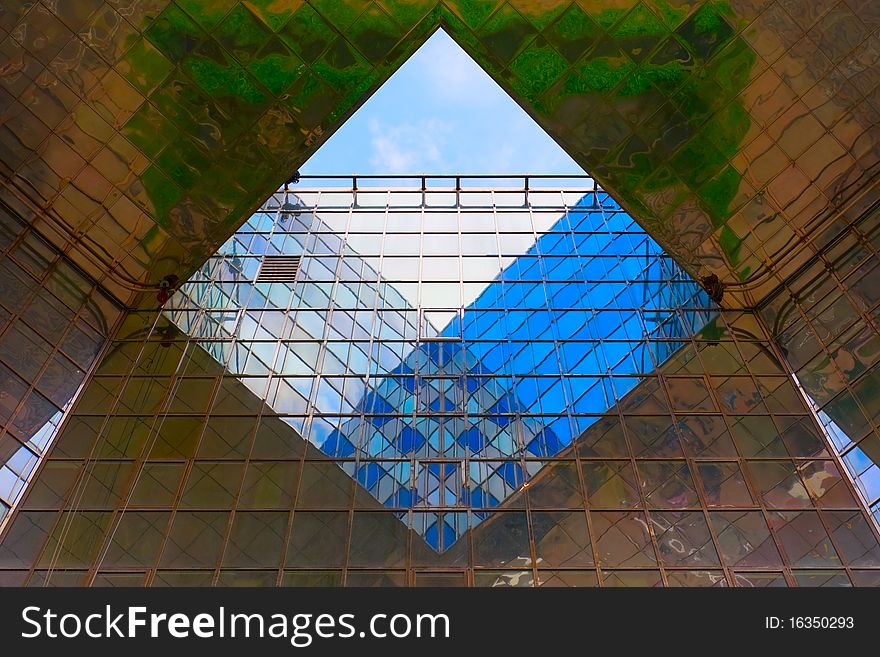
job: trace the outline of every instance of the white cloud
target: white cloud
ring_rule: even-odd
[[[527,115],[450,37],[441,31],[434,35],[318,152],[303,169],[309,173],[352,173],[389,175],[406,174],[462,174],[487,173],[502,174],[577,173],[578,168]]]
[[[448,123],[435,118],[427,118],[414,123],[406,122],[388,125],[376,119],[371,119],[368,126],[371,136],[371,146],[370,163],[375,173],[390,174],[421,173],[441,170],[445,165],[443,151],[452,126]]]

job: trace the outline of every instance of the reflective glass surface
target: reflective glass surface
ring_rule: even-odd
[[[524,203],[493,190],[494,210],[450,196],[435,213],[416,190],[385,191],[382,203],[321,192],[278,195],[181,290],[164,313],[129,312],[0,539],[2,582],[31,585],[274,585],[665,586],[873,586],[880,568],[880,542],[824,431],[780,359],[778,348],[755,313],[718,309],[600,192],[549,192]],[[293,283],[261,281],[276,239],[301,260]],[[452,258],[456,266],[427,266],[431,258]],[[489,260],[463,276],[469,257]],[[566,324],[569,311],[586,311],[579,323]],[[576,302],[562,301],[569,284],[577,289]]]
[[[103,250],[114,293],[124,301],[133,296],[122,280],[156,281],[172,270],[186,277],[217,249],[265,198],[333,134],[343,121],[441,26],[587,171],[621,199],[648,231],[694,273],[714,271],[728,283],[749,282],[748,293],[732,288],[727,294],[747,306],[773,290],[791,272],[775,260],[791,244],[798,265],[808,260],[814,234],[838,228],[835,207],[869,185],[878,162],[880,90],[875,73],[880,31],[875,0],[793,3],[787,0],[447,0],[304,0],[287,2],[160,0],[30,1],[4,2],[0,12],[0,107],[1,194],[14,196],[86,240],[72,239],[66,231],[52,233],[80,264],[91,260],[79,241]]]
[[[177,294],[167,314],[276,411],[294,416],[287,421],[330,457],[346,460],[344,470],[388,508],[434,510],[418,528],[430,545],[441,552],[487,514],[465,510],[497,507],[543,467],[542,457],[554,457],[677,349],[678,339],[690,337],[713,313],[705,293],[604,192],[532,192],[528,211],[520,210],[523,195],[500,190],[454,194],[432,192],[422,204],[419,192],[366,190],[353,197],[330,190],[277,195]],[[264,271],[278,254],[301,256],[296,282],[263,283]],[[255,374],[272,375],[268,388]]]
[[[20,497],[57,432],[58,426],[96,360],[122,309],[87,275],[71,265],[69,261],[14,213],[13,209],[0,202],[0,531],[4,526],[8,512]]]
[[[880,230],[876,208],[868,206],[839,236],[823,235],[824,247],[813,263],[789,279],[784,287],[764,304],[762,315],[774,332],[788,363],[819,417],[835,453],[839,455],[857,486],[860,496],[870,508],[876,522],[880,523],[880,361],[880,294],[880,254]],[[814,485],[826,487],[830,497],[837,481],[821,482],[824,478],[819,472]],[[810,440],[803,444],[798,426],[790,436],[809,449]]]

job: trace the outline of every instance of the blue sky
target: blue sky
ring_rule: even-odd
[[[447,34],[440,29],[319,149],[301,169],[301,173],[309,175],[392,174],[471,174],[478,173],[583,175],[583,171]]]

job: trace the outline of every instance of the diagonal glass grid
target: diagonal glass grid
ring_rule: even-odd
[[[413,208],[411,191],[370,189],[355,195],[336,188],[279,192],[174,296],[165,313],[215,357],[383,505],[400,513],[432,510],[416,528],[435,551],[447,550],[468,528],[480,523],[631,390],[708,321],[713,312],[704,292],[601,189],[544,190],[499,207],[495,192],[460,196],[457,206],[436,208],[431,204],[449,193],[438,189]],[[295,281],[267,283],[255,281],[263,256],[300,255],[301,264]],[[469,233],[469,218],[491,217],[491,232]]]

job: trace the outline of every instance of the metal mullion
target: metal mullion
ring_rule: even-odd
[[[604,586],[601,562],[598,546],[598,536],[593,528],[592,517],[592,510],[585,478],[583,474],[583,462],[590,460],[582,458],[577,447],[577,441],[597,423],[593,423],[582,433],[572,441],[573,452],[578,475],[578,480],[581,487],[581,493],[589,536],[594,564],[593,569],[596,575],[599,588]],[[615,404],[615,411],[628,451],[632,452],[624,427],[624,423],[619,404]],[[569,423],[574,420],[569,414]]]
[[[38,477],[43,470],[48,459],[47,458],[59,436],[69,422],[69,418],[73,416],[75,408],[83,391],[112,345],[112,340],[106,336],[99,351],[85,372],[85,376],[72,397],[67,410],[63,414],[42,455],[36,455],[37,463],[31,472],[27,480],[20,480],[25,482],[16,500],[12,501],[6,515],[0,523],[0,544],[5,537],[4,531],[12,525],[14,517],[17,517],[21,502],[27,493],[30,483]],[[120,313],[111,328],[110,333],[115,332],[122,323],[125,313]],[[32,575],[35,564],[34,562],[29,568],[28,580]],[[26,447],[27,446],[13,435],[17,442]],[[51,531],[47,536],[46,542],[51,535]],[[40,549],[45,547],[45,540]],[[76,459],[77,463],[83,459]]]
[[[342,587],[347,584],[349,566],[354,515],[354,503],[357,492],[357,481],[350,488],[349,501],[345,510],[348,516],[348,524],[347,539],[345,543],[345,553],[342,558],[341,575]],[[340,284],[339,277],[343,265],[344,253],[344,248],[339,255],[337,266],[337,278],[332,289],[333,298],[330,302],[335,302],[336,292]],[[330,321],[328,321],[325,330],[323,340],[325,344],[321,352],[320,361],[322,365],[326,352],[326,344],[329,334]],[[309,450],[305,449],[300,468],[300,476],[298,490],[302,480],[302,475],[305,465],[305,453]],[[350,205],[346,232],[347,236],[353,216],[353,210]],[[293,500],[293,512],[290,519],[292,532],[292,525],[297,499]],[[355,457],[355,470],[359,461],[360,455],[356,450]],[[317,384],[312,387],[312,395],[317,396]],[[310,419],[309,430],[314,417],[314,410],[310,412]],[[331,304],[331,322],[332,320],[332,313],[336,311]],[[286,561],[286,552],[287,546],[284,546],[284,558]],[[310,407],[314,409],[314,403],[310,399]],[[356,322],[353,316],[352,321],[356,326]],[[345,383],[343,383],[343,394],[345,389]],[[351,356],[349,347],[348,358]],[[285,565],[282,561],[281,568]],[[339,462],[334,460],[334,464]]]
[[[537,544],[535,539],[531,505],[531,497],[528,491],[531,481],[525,458],[525,441],[522,435],[522,422],[517,420],[515,424],[517,433],[519,437],[519,460],[524,480],[521,490],[525,491],[524,510],[526,514],[527,526],[531,555],[531,568],[533,576],[533,588],[537,588],[540,582],[537,562],[538,558]],[[525,202],[532,237],[534,237],[533,244],[537,244],[538,236],[535,230],[533,212],[529,201],[528,178],[525,178]],[[539,271],[544,272],[544,265],[541,254],[535,250]],[[550,301],[547,296],[547,291],[542,278],[541,286],[548,310],[550,310]],[[535,399],[542,411],[541,394]],[[534,354],[529,346],[530,355],[534,363]],[[518,408],[516,414],[518,420],[522,417]]]
[[[596,537],[594,533],[586,485],[582,470],[582,461],[576,446],[579,437],[572,430],[572,439],[571,443],[578,480],[581,487],[582,507],[581,511],[586,515],[586,528],[593,558],[593,570],[596,575],[599,587],[604,586],[600,568],[600,561]],[[560,370],[561,378],[564,382],[568,377],[563,372],[563,351],[560,345],[564,341],[560,338],[557,323],[553,321],[550,328],[553,338],[554,350]],[[570,428],[572,428],[573,419],[571,409],[575,400],[569,399],[568,386],[563,384],[562,389],[563,402]],[[570,224],[567,235],[571,235],[574,257],[580,259],[576,243],[570,231]],[[623,421],[619,414],[619,404],[615,403],[614,407],[618,407],[618,417],[622,427]],[[565,206],[564,217],[569,217],[569,208]],[[547,269],[542,261],[539,266],[543,272]],[[547,301],[551,311],[555,310],[548,297]],[[537,558],[537,550],[535,545],[535,557]],[[537,573],[537,559],[535,567]],[[536,583],[538,582],[536,573]]]
[[[101,438],[108,425],[113,412],[119,405],[121,395],[130,378],[132,373],[138,366],[151,336],[155,330],[160,316],[158,312],[145,338],[138,353],[128,369],[127,374],[123,376],[116,395],[99,429],[89,455],[82,459],[82,466],[63,504],[59,509],[56,519],[42,544],[38,554],[42,554],[59,522],[64,518],[60,536],[48,568],[44,585],[47,586],[71,522],[71,518],[75,512],[76,506],[69,504],[84,493],[88,477],[86,473],[90,464],[99,460],[96,456]],[[37,559],[31,566],[26,582],[30,581],[36,568]],[[124,314],[117,323],[117,329],[124,320]],[[75,413],[75,405],[70,412]],[[91,373],[88,380],[91,380]]]
[[[780,351],[778,343],[773,339],[767,339],[768,347],[785,370],[788,379],[795,387],[824,444],[839,468],[845,474],[843,478],[857,501],[861,502],[868,517],[868,524],[876,537],[880,542],[880,528],[868,502],[854,480],[858,477],[852,472],[843,458],[858,443],[850,440],[853,444],[839,451],[819,418],[817,412],[823,409],[811,399],[804,389],[788,361]],[[880,432],[869,414],[864,411],[861,402],[855,394],[852,384],[838,367],[835,362],[833,366],[836,374],[844,385],[844,389],[853,399],[874,434],[880,435]],[[832,353],[823,339],[816,333],[801,304],[796,297],[789,292],[795,310],[806,327],[814,336],[823,351],[827,354]],[[756,320],[766,335],[771,334],[761,313],[755,313]],[[841,283],[835,279],[839,289],[844,289]],[[867,433],[858,442],[868,437]],[[861,381],[863,375],[855,379]],[[853,328],[849,326],[844,332]],[[870,322],[868,327],[873,327],[877,331]],[[840,397],[840,392],[834,398]]]
[[[215,381],[209,401],[200,433],[195,445],[192,457],[185,459],[183,472],[179,483],[177,492],[171,503],[170,516],[166,531],[162,538],[156,557],[156,570],[158,570],[176,518],[186,485],[190,477],[215,406],[218,395],[228,370],[225,364],[221,363],[221,370]],[[262,404],[261,409],[256,418],[256,422],[253,431],[255,435],[258,430],[262,411]],[[242,477],[246,477],[247,472],[243,471]],[[206,568],[199,569],[207,572]],[[235,351],[231,351],[230,358]]]
[[[465,310],[464,301],[465,297],[464,290],[465,279],[464,274],[464,235],[462,231],[462,208],[460,200],[460,191],[456,192],[457,201],[455,210],[456,224],[456,234],[458,246],[459,288],[459,305],[457,319],[461,336],[461,343],[462,351],[466,351],[464,334],[465,330],[464,314]],[[467,528],[459,538],[459,540],[468,536],[465,540],[469,540],[469,530],[471,525],[473,512],[470,498],[471,486],[471,455],[469,449],[463,449],[460,462],[463,470],[460,474],[461,481],[467,482],[468,501],[462,510],[466,520]],[[462,374],[460,378],[461,382],[461,405],[463,412],[463,426],[468,430],[474,426],[473,420],[468,412],[469,392],[467,386],[467,374]],[[465,584],[472,587],[471,575],[467,572],[470,570],[465,565]],[[456,179],[456,185],[460,188],[460,180]],[[479,419],[477,424],[479,432]],[[442,525],[440,534],[442,536]]]
[[[60,349],[60,344],[76,325],[76,321],[81,315],[91,295],[100,292],[99,284],[92,280],[92,287],[76,311],[72,311],[72,315],[60,338],[53,344],[46,340],[50,345],[48,357],[39,368],[33,377],[26,377],[20,374],[13,366],[5,365],[27,384],[27,391],[17,403],[9,418],[14,419],[22,409],[26,401],[36,389],[36,385],[52,361],[55,354],[60,353],[79,369],[79,364]],[[17,319],[23,321],[28,328],[41,338],[45,339],[40,330],[36,329],[26,320],[25,313],[42,291],[48,292],[52,297],[57,298],[45,285],[63,259],[56,250],[56,257],[48,266],[41,279],[36,279],[30,271],[21,268],[25,275],[36,281],[36,285],[26,298],[19,310],[11,312],[5,326],[0,329],[0,337],[5,336],[11,329]],[[10,432],[7,427],[3,425],[0,429],[0,438]],[[41,459],[48,452],[49,444],[41,455],[36,455]],[[104,343],[110,342],[110,337],[101,335]],[[99,354],[104,350],[102,345]],[[0,523],[1,530],[4,523]],[[70,308],[61,302],[65,307]]]
[[[228,372],[229,362],[236,353],[234,346],[238,340],[234,332],[228,340],[234,345],[228,354],[226,362],[220,363],[221,367],[219,374],[216,376],[200,433],[195,445],[193,457],[185,459],[184,469],[178,487],[177,493],[172,501],[169,522],[165,533],[160,544],[156,559],[156,570],[160,563],[179,509],[179,505],[203,440],[221,388]],[[194,348],[199,350],[201,341],[197,338],[190,338],[186,343],[188,347],[195,343]],[[247,310],[239,309],[239,317],[234,331],[238,330],[240,326],[241,316]],[[254,430],[254,435],[258,429],[262,410],[261,404]],[[239,417],[251,417],[246,414]],[[169,416],[166,412],[165,417]]]
[[[709,513],[710,506],[703,487],[702,477],[696,465],[698,462],[682,448],[686,463],[691,475],[701,508],[701,512],[707,527],[722,571],[727,579],[729,586],[733,587],[736,585],[732,567],[727,565],[724,560],[720,542],[710,518]],[[673,417],[675,421],[675,427],[679,425],[673,409]],[[681,436],[676,428],[676,434],[681,442]],[[716,460],[715,462],[725,462]],[[741,467],[738,463],[736,467]]]
[[[744,457],[737,442],[734,438],[733,427],[726,412],[720,410],[720,414],[731,438],[731,442],[738,456],[738,463],[748,490],[763,517],[769,533],[782,560],[782,565],[781,569],[788,586],[792,586],[796,584],[791,571],[791,561],[778,535],[770,516],[771,509],[767,507],[758,487],[752,479],[751,473],[747,466],[751,459]],[[716,391],[711,386],[706,389],[717,409],[722,409],[717,398]],[[736,339],[732,331],[728,331],[734,343],[736,343]],[[736,586],[735,572],[732,584]],[[730,565],[730,571],[733,572],[734,565]],[[742,359],[742,355],[737,346],[738,353]]]
[[[624,422],[622,428],[625,442],[630,455],[631,466],[636,477],[639,496],[647,523],[646,527],[655,554],[655,558],[660,574],[661,581],[665,589],[669,587],[668,579],[666,573],[666,567],[663,561],[654,529],[653,509],[649,507],[642,484],[642,477],[632,445],[629,439],[629,429]],[[671,399],[662,374],[658,372],[659,386],[665,399],[669,409],[668,417],[672,426],[676,426],[675,416]],[[684,454],[679,438],[677,429],[675,429],[676,438],[679,442],[679,450]]]
[[[192,342],[188,341],[182,352],[170,385],[167,388],[153,416],[153,423],[150,429],[150,436],[141,449],[141,455],[132,459],[132,470],[126,487],[127,491],[120,499],[115,508],[110,511],[111,518],[107,528],[102,538],[101,544],[94,562],[89,568],[89,574],[87,580],[88,586],[92,585],[111,544],[122,518],[128,509],[129,503],[157,438],[166,417],[165,413],[180,386],[181,378],[175,373],[181,371],[185,367],[184,363],[192,359],[191,352]]]
[[[855,484],[854,478],[830,439],[809,397],[806,393],[789,366],[787,372],[789,381],[793,383],[809,413],[825,445],[830,454],[837,455],[835,461],[838,469],[845,473],[840,479],[847,487],[854,500],[862,503],[863,508],[856,510],[867,516],[867,525],[876,539],[880,542],[880,532],[867,500]],[[844,554],[839,547],[839,543],[834,537],[824,516],[823,511],[808,489],[808,494],[813,504],[813,508],[832,545],[840,558],[840,564],[853,584],[855,583],[849,563],[844,561]],[[789,365],[781,354],[777,343],[773,340],[768,340],[768,346],[781,364]],[[801,474],[797,459],[793,461],[798,478],[801,481]],[[763,318],[758,313],[758,321],[763,331],[767,331]]]
[[[251,456],[262,419],[263,409],[269,402],[268,398],[264,398],[259,406],[253,431],[250,440],[250,446],[244,459],[241,477],[229,516],[212,582],[216,585],[220,578],[223,562],[228,546],[251,461]],[[277,378],[285,379],[277,373],[278,361],[281,348],[284,343],[283,335],[278,335],[274,341],[275,349],[272,362],[269,366],[270,372],[266,390],[265,397],[273,390],[276,397],[280,388],[274,384]],[[290,287],[286,306],[283,310],[277,309],[285,318],[289,318],[291,311],[291,305],[295,296],[295,282]],[[287,546],[286,542],[282,547],[282,551],[276,575],[276,585],[280,585],[283,575],[283,569]],[[271,237],[284,232],[278,230],[281,217],[280,207],[276,214],[271,231]],[[220,388],[226,371],[224,367],[215,392],[215,400]],[[206,420],[205,430],[210,419],[210,412],[215,401],[213,401]],[[288,191],[284,193],[284,204],[288,202]],[[289,512],[288,528],[292,521],[292,512]],[[266,310],[261,311],[261,317]],[[285,363],[287,357],[285,352]]]

